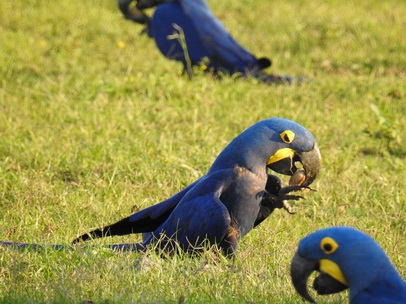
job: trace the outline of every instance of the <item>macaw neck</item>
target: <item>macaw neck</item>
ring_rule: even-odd
[[[234,139],[219,155],[212,165],[209,171],[215,171],[223,169],[233,168],[237,166],[245,168],[255,174],[260,175],[266,174],[266,163],[271,154],[267,150],[267,144],[269,147],[269,139],[265,140],[257,137],[243,136],[244,135],[249,135],[243,133]]]
[[[366,293],[369,298],[375,298],[378,304],[380,298],[384,303],[384,299],[390,299],[399,300],[400,303],[404,303],[400,300],[404,300],[406,304],[406,284],[400,276],[395,268],[385,256],[386,259],[380,263],[374,263],[377,261],[370,261],[369,264],[374,274],[367,270],[361,274],[359,274],[359,278],[356,280],[358,284],[354,284],[351,280],[349,281],[350,291],[350,303],[353,304],[365,303]]]

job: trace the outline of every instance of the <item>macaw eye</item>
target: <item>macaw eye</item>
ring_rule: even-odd
[[[293,142],[293,141],[295,137],[295,136],[294,132],[289,130],[286,130],[281,133],[280,132],[280,136],[282,140],[282,141],[289,144],[289,143]]]
[[[339,246],[335,241],[335,240],[329,237],[324,237],[326,238],[323,238],[320,244],[320,248],[322,249],[324,253],[329,254],[330,254],[336,251],[336,250]]]

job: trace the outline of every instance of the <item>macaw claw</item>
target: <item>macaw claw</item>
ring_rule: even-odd
[[[290,214],[296,214],[293,210],[288,201],[293,200],[297,201],[301,199],[306,199],[302,196],[298,195],[290,195],[289,192],[295,192],[302,191],[300,192],[309,191],[316,191],[307,186],[295,185],[283,187],[279,190],[278,195],[274,195],[268,192],[265,192],[262,204],[268,205],[272,205],[273,208],[284,209]]]

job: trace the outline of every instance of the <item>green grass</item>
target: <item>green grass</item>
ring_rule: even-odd
[[[137,35],[141,28],[123,19],[113,1],[67,1],[32,0],[0,2],[0,240],[67,244],[79,234],[120,219],[134,211],[165,199],[204,174],[216,156],[231,139],[253,123],[269,117],[278,116],[294,120],[308,128],[317,137],[323,158],[323,170],[313,186],[319,191],[307,195],[307,200],[295,204],[296,216],[278,209],[268,220],[241,240],[239,252],[234,262],[214,257],[209,252],[195,260],[183,255],[164,260],[155,254],[115,253],[101,249],[66,252],[45,251],[39,252],[0,249],[0,303],[80,303],[87,300],[102,303],[291,303],[303,303],[294,291],[289,279],[289,264],[299,240],[311,231],[333,225],[349,225],[369,233],[380,243],[402,275],[406,275],[405,161],[406,89],[406,42],[404,36],[406,8],[404,1],[309,1],[257,0],[210,2],[214,12],[240,42],[259,56],[270,56],[274,62],[271,72],[313,78],[317,81],[297,86],[268,86],[252,80],[228,77],[218,80],[199,74],[191,81],[181,74],[181,65],[164,59],[147,37]],[[96,244],[139,241],[138,235],[100,240]],[[345,294],[317,299],[322,303],[342,303],[347,298]]]

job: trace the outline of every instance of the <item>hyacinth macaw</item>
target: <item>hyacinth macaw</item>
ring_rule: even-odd
[[[73,243],[98,237],[136,233],[146,233],[143,243],[129,245],[123,244],[120,249],[143,250],[148,244],[158,244],[159,248],[164,248],[172,250],[176,247],[186,251],[198,249],[204,244],[216,245],[226,254],[233,254],[237,248],[238,240],[272,213],[275,208],[281,208],[285,199],[299,199],[297,196],[287,194],[292,191],[302,190],[313,182],[321,167],[321,157],[314,137],[307,129],[295,122],[281,118],[271,118],[259,122],[250,127],[231,141],[219,155],[205,175],[178,193],[166,200],[135,213],[111,225],[90,232],[75,239]],[[290,186],[282,187],[279,178],[267,173],[267,168],[279,173],[292,176]],[[299,162],[303,168],[298,170]]]
[[[179,248],[187,252],[201,249],[205,245],[215,245],[226,255],[234,253],[241,238],[270,215],[275,208],[286,208],[286,200],[301,198],[288,192],[306,189],[315,179],[321,167],[321,156],[314,137],[307,129],[295,122],[281,118],[271,118],[259,122],[250,127],[231,141],[219,155],[205,175],[178,193],[166,200],[135,213],[111,225],[90,232],[75,239],[73,243],[99,237],[137,233],[144,233],[144,242],[133,244],[118,244],[105,246],[113,249],[142,251],[150,244],[155,244],[160,248],[172,251]],[[1,242],[0,244],[22,248],[36,248],[51,247],[55,249],[67,248],[60,245],[45,246],[33,244]],[[283,187],[280,178],[267,172],[267,168],[279,173],[291,176],[289,186]]]
[[[351,304],[397,304],[406,303],[406,284],[381,248],[370,236],[356,229],[347,227],[330,227],[312,233],[301,240],[291,265],[291,275],[293,284],[298,293],[306,300],[315,303],[307,290],[307,279],[313,271],[318,271],[319,275],[315,280],[313,286],[319,294],[329,294],[336,293],[349,288],[349,299]]]
[[[220,72],[231,74],[238,73],[243,76],[256,78],[265,83],[290,83],[295,80],[299,81],[303,79],[286,76],[269,75],[261,71],[271,65],[271,61],[266,58],[257,58],[249,51],[232,38],[224,26],[211,12],[205,0],[119,0],[119,7],[127,19],[146,25],[146,32],[154,39],[159,50],[167,58],[182,62],[185,70],[191,77],[192,73],[191,66],[200,66],[204,69],[218,74]],[[157,7],[151,19],[143,10],[157,5]],[[185,44],[181,42],[181,35],[183,35]]]

